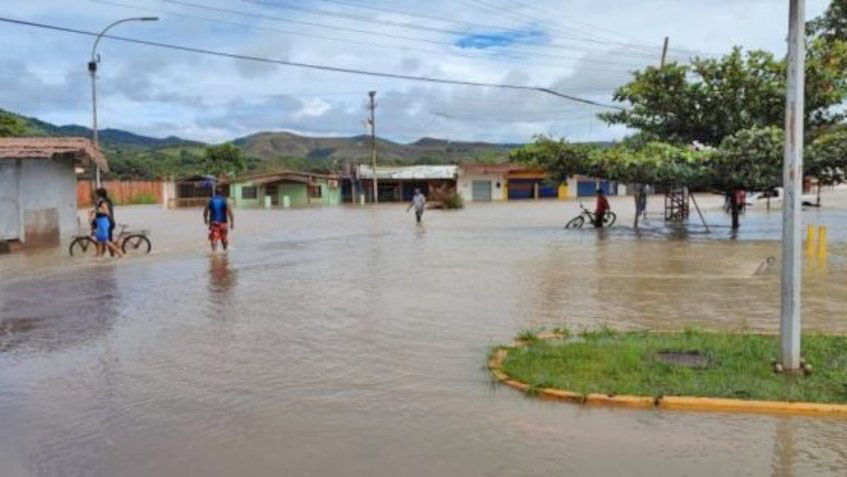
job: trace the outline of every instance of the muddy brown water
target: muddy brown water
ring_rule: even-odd
[[[732,239],[716,200],[701,198],[714,234],[665,228],[654,214],[646,231],[628,229],[630,200],[614,200],[621,226],[609,231],[563,231],[560,225],[577,211],[574,201],[472,205],[459,212],[428,211],[420,228],[402,207],[304,209],[283,211],[237,210],[232,250],[224,257],[206,252],[199,210],[162,211],[154,207],[118,208],[118,219],[151,228],[155,254],[121,261],[68,259],[62,250],[0,257],[0,476],[46,475],[142,476],[319,475],[391,476],[398,475],[844,475],[847,470],[847,419],[646,411],[581,407],[532,399],[493,383],[484,366],[489,345],[510,340],[521,329],[544,326],[680,329],[685,326],[776,331],[779,318],[779,211],[750,210],[739,235]],[[847,333],[847,206],[806,212],[804,221],[829,225],[829,256],[824,264],[814,259],[805,266],[804,325],[807,329]],[[778,262],[759,276],[753,274],[769,255]]]

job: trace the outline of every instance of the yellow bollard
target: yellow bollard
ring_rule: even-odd
[[[810,258],[814,256],[815,238],[815,226],[811,224],[807,226],[807,231],[806,252],[808,257]]]
[[[826,263],[827,253],[827,231],[826,226],[820,226],[818,230],[818,246],[817,253],[818,259],[821,264]]]

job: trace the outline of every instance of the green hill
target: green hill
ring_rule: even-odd
[[[261,132],[232,141],[244,151],[250,169],[258,171],[282,168],[323,172],[336,172],[341,170],[345,162],[371,162],[370,136],[336,137],[309,137],[287,132]],[[110,163],[109,178],[130,179],[149,179],[201,173],[205,143],[174,137],[154,138],[116,129],[104,129],[99,132],[100,143]],[[407,145],[377,138],[377,151],[379,163],[384,165],[417,164],[456,164],[466,162],[502,162],[507,160],[509,151],[520,145],[477,142],[450,141],[426,137]],[[35,118],[27,117],[0,109],[0,136],[18,136],[91,137],[91,128],[77,125],[58,126]]]

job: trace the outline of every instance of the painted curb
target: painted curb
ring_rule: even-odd
[[[501,366],[510,349],[525,346],[525,342],[517,341],[511,346],[498,348],[489,359],[488,368],[496,379],[507,386],[526,393],[531,393],[543,399],[563,401],[579,404],[611,406],[638,409],[650,409],[655,408],[668,410],[685,411],[730,412],[818,416],[838,416],[847,417],[847,405],[822,403],[750,400],[685,396],[663,396],[659,397],[624,395],[610,395],[598,393],[583,394],[566,390],[547,388],[532,390],[530,385],[513,379],[503,371]]]

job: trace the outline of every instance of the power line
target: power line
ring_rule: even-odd
[[[269,31],[298,36],[309,37],[350,44],[355,44],[388,48],[396,50],[399,46],[357,40],[336,38],[318,34],[267,27],[253,25],[214,18],[203,17],[184,13],[137,6],[108,0],[90,0],[92,2],[140,11],[146,11],[199,21],[235,26],[255,31]],[[443,51],[407,46],[403,46],[401,49],[441,55],[446,55],[499,63],[510,63],[561,69],[561,65],[521,60],[510,56],[499,58]],[[195,8],[200,8],[260,18],[312,25],[317,25],[282,18],[221,9],[199,5],[189,5]],[[385,36],[452,46],[450,43],[424,39],[350,29],[346,28],[327,26],[323,28],[330,28],[338,30],[348,30],[371,35]],[[600,71],[625,71],[627,70],[599,69],[585,68]],[[574,58],[556,57],[563,59],[572,59]]]
[[[255,4],[264,7],[300,11],[316,15],[340,18],[383,26],[388,25],[395,27],[461,36],[465,36],[474,33],[469,31],[435,27],[385,20],[379,20],[341,12],[337,12],[279,3],[272,3],[261,0],[241,0],[242,2]],[[609,45],[629,45],[625,43],[604,41],[595,39],[563,36],[562,38],[578,41]],[[542,47],[572,50],[576,47],[553,44],[549,44]],[[168,3],[187,4],[179,0],[160,0]],[[615,64],[610,62],[597,60],[597,62]],[[539,56],[551,56],[534,53]],[[213,7],[200,6],[207,8],[215,8]],[[286,19],[282,21],[294,21]],[[418,41],[426,41],[419,38]],[[587,49],[591,51],[603,51]],[[380,33],[366,32],[372,34]],[[644,66],[642,65],[630,65],[634,66]],[[450,46],[455,46],[451,42]]]
[[[622,42],[618,40],[613,40],[611,35],[606,34],[607,43],[632,48],[637,48],[651,53],[645,53],[646,54],[652,55],[656,47],[630,35],[622,34],[595,24],[572,18],[570,21],[574,23],[585,25],[585,27],[576,27],[584,33],[596,35],[597,31],[603,31],[610,32],[615,36],[634,40],[639,43],[627,42]],[[548,19],[552,17],[559,17],[562,13],[547,9],[543,9],[548,12],[550,16],[542,16],[534,15],[520,11],[514,12],[514,15],[519,15],[527,19],[547,24],[562,32],[566,31]],[[668,51],[676,51],[682,53],[692,53],[705,56],[722,56],[718,53],[711,53],[694,50],[672,48]],[[502,15],[504,7],[500,7],[492,3],[488,3],[488,0],[469,0],[482,5],[488,5],[490,10]],[[529,4],[524,1],[518,0],[509,0],[511,6],[517,5],[537,10],[539,6],[534,4]],[[604,41],[600,39],[598,41]]]
[[[406,16],[412,18],[419,18],[436,21],[469,26],[485,31],[525,32],[526,31],[518,28],[495,25],[487,25],[476,23],[451,19],[418,13],[413,13],[386,8],[357,4],[341,0],[319,0],[325,2],[360,9],[400,15]],[[583,47],[573,47],[556,44],[549,44],[547,45],[531,45],[537,47],[541,47],[571,50],[578,49],[583,51],[604,52],[607,50],[592,49]],[[653,46],[645,46],[642,48],[650,48],[651,52],[636,52],[629,56],[634,56],[646,58],[652,58],[656,55],[652,52]]]
[[[291,19],[277,16],[234,10],[206,5],[180,0],[159,0],[163,2],[203,10],[275,21],[333,30],[412,41],[451,47],[456,47],[455,43],[444,41],[418,37],[413,37],[391,33],[365,30],[344,26],[330,25],[307,21]],[[533,56],[561,60],[575,60],[593,63],[642,68],[647,65],[641,63],[623,63],[615,61],[599,60],[577,56],[568,56],[549,54],[531,51],[521,51],[518,55]],[[603,50],[580,48],[571,48],[560,45],[546,45],[549,47],[571,51],[575,49],[598,52],[603,52]],[[100,3],[116,3],[105,0],[91,0]],[[450,52],[458,56],[467,56],[473,58],[479,57]],[[276,4],[267,5],[259,1],[259,5],[271,6]],[[289,32],[294,34],[309,35],[297,32]],[[241,0],[247,2],[255,2],[255,0]],[[405,25],[410,28],[414,28],[414,25]],[[362,21],[371,22],[370,18]],[[175,15],[184,15],[177,13],[171,13]],[[119,6],[128,7],[124,4]]]
[[[125,42],[146,45],[186,52],[250,61],[341,73],[415,81],[464,86],[493,88],[541,92],[579,103],[588,104],[608,109],[624,110],[624,108],[566,94],[547,88],[498,83],[492,83],[399,74],[324,65],[267,58],[250,55],[230,53],[153,41],[137,39],[112,35],[102,35],[102,37]],[[0,21],[8,23],[63,32],[96,37],[99,33],[65,27],[2,17]]]

